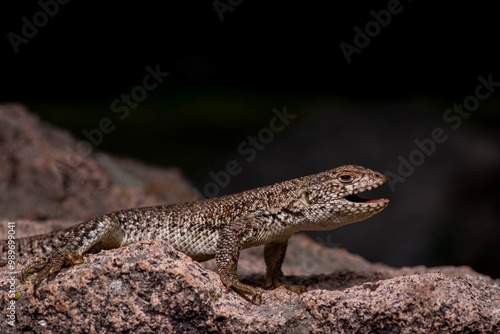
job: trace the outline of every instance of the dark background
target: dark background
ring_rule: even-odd
[[[0,102],[22,102],[43,119],[71,131],[83,140],[82,131],[97,128],[102,118],[110,118],[117,128],[104,136],[97,148],[114,154],[129,156],[154,164],[179,166],[202,193],[211,173],[223,171],[229,159],[239,161],[243,171],[232,178],[221,194],[231,193],[316,172],[347,163],[361,164],[380,171],[397,173],[400,156],[407,158],[416,148],[414,141],[429,138],[434,128],[442,128],[448,138],[393,192],[387,187],[377,193],[393,200],[387,210],[366,222],[345,227],[330,234],[313,234],[318,240],[333,246],[340,245],[369,259],[395,265],[469,265],[481,272],[500,278],[500,229],[499,216],[500,154],[498,133],[500,97],[498,91],[486,100],[455,130],[442,119],[445,111],[474,93],[480,76],[500,82],[498,39],[498,11],[479,4],[461,3],[441,4],[419,1],[400,1],[400,13],[391,15],[391,21],[348,63],[339,46],[342,41],[354,45],[355,27],[364,30],[367,23],[374,20],[371,12],[387,9],[389,1],[344,2],[340,4],[243,1],[219,17],[212,2],[118,3],[114,5],[73,1],[62,5],[16,53],[7,37],[10,32],[22,36],[23,16],[29,21],[43,8],[34,0],[17,7],[0,6],[1,43]],[[112,111],[111,103],[142,83],[147,65],[171,74],[122,120]],[[274,109],[284,109],[296,116],[250,163],[236,148],[270,124]]]

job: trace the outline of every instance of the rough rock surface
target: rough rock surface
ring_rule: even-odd
[[[115,158],[98,152],[80,140],[73,138],[69,133],[42,122],[34,115],[27,112],[23,106],[18,104],[0,104],[0,191],[1,217],[9,219],[27,218],[41,220],[58,218],[82,220],[124,208],[194,200],[195,196],[191,185],[183,179],[179,170],[175,168],[162,169],[141,164],[128,159]]]
[[[146,333],[162,332],[175,333],[393,333],[500,333],[500,282],[475,272],[468,267],[408,268],[394,268],[381,264],[373,264],[340,248],[327,249],[299,233],[291,239],[283,270],[292,282],[306,285],[307,292],[299,296],[282,288],[264,292],[261,306],[250,304],[234,292],[225,293],[212,261],[197,263],[160,240],[147,240],[121,248],[85,256],[84,264],[62,270],[54,280],[40,286],[36,297],[30,285],[17,282],[14,288],[22,294],[15,304],[15,327],[8,326],[10,274],[5,268],[0,268],[0,332],[57,333],[113,333],[117,332]],[[70,135],[40,121],[19,105],[0,105],[0,237],[6,234],[7,220],[16,220],[16,236],[20,237],[68,227],[85,218],[127,207],[189,200],[194,197],[190,186],[175,169],[161,169],[126,160],[93,153],[65,172],[68,162],[76,161],[81,155],[68,149],[79,144]],[[245,283],[259,286],[264,280],[263,247],[243,250],[239,264],[239,275]]]
[[[147,240],[132,245],[87,256],[83,265],[63,270],[54,280],[40,286],[37,298],[29,284],[16,286],[23,296],[16,302],[16,329],[28,332],[77,332],[103,333],[122,332],[149,333],[153,332],[192,333],[218,332],[225,333],[367,333],[375,332],[396,333],[497,333],[500,329],[500,288],[498,283],[465,267],[426,268],[422,267],[397,269],[378,264],[372,264],[342,249],[326,249],[303,235],[295,235],[284,270],[285,274],[295,274],[289,280],[305,285],[308,291],[300,296],[282,288],[264,292],[261,306],[250,304],[234,292],[226,293],[217,274],[175,250],[162,240]],[[264,282],[263,260],[260,247],[243,253],[239,273],[244,282],[258,286]],[[0,272],[1,291],[9,290],[5,270]],[[8,297],[4,292],[0,298],[1,313],[6,314]],[[322,273],[330,265],[331,274]]]

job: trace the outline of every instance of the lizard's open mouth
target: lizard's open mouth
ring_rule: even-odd
[[[388,201],[388,200],[384,198],[374,199],[366,199],[362,198],[358,195],[356,194],[352,194],[354,195],[349,195],[345,197],[345,199],[351,202],[358,203],[374,203]]]

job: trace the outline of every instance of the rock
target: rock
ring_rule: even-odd
[[[291,282],[305,285],[308,291],[299,296],[282,288],[264,292],[261,305],[250,304],[235,292],[226,292],[217,274],[213,260],[201,264],[178,252],[162,240],[147,240],[120,248],[86,255],[83,265],[63,269],[53,280],[41,285],[36,296],[31,285],[12,280],[13,274],[5,267],[0,269],[0,296],[1,332],[53,333],[156,332],[179,333],[374,333],[498,333],[500,329],[500,281],[475,272],[468,267],[435,267],[394,268],[381,264],[374,264],[341,248],[325,248],[304,235],[298,234],[291,238],[283,269]],[[124,208],[192,200],[197,196],[177,169],[146,166],[140,163],[95,152],[84,157],[76,151],[79,143],[67,133],[41,122],[19,105],[0,105],[0,237],[6,234],[7,220],[16,221],[16,238],[70,227],[86,218]],[[245,283],[258,286],[264,282],[263,246],[242,251],[239,263],[239,276]],[[14,327],[8,324],[10,311],[15,313]],[[14,301],[10,295],[10,288],[20,293]]]
[[[159,168],[137,163],[129,159],[116,158],[96,152],[83,141],[78,141],[67,132],[63,131],[41,121],[19,104],[0,104],[0,171],[0,202],[2,217],[10,220],[24,218],[43,220],[62,218],[76,220],[88,219],[99,215],[126,208],[189,201],[196,198],[192,185],[184,179],[177,168]]]
[[[289,279],[295,283],[305,285],[308,291],[299,296],[282,288],[264,292],[261,306],[251,304],[234,292],[227,293],[217,274],[177,251],[162,240],[147,240],[135,244],[86,256],[83,265],[61,270],[54,280],[40,286],[37,298],[33,294],[33,289],[28,283],[15,287],[23,295],[15,304],[17,320],[15,329],[31,332],[84,332],[97,333],[106,332],[233,333],[368,333],[374,332],[423,333],[461,332],[494,333],[500,331],[500,288],[498,282],[477,273],[468,268],[411,268],[397,269],[370,263],[341,249],[323,249],[325,262],[346,258],[332,263],[333,272],[326,275],[323,262],[312,272],[301,264],[288,256],[285,274],[292,272],[299,274]],[[260,262],[260,268],[251,273],[247,267],[241,277],[245,283],[259,286],[264,280],[263,259],[256,256],[260,249],[242,253],[241,267],[250,262]],[[291,254],[302,252],[305,258],[312,259],[322,247],[303,235],[295,235],[290,245]],[[6,270],[0,270],[1,291],[9,291]],[[5,292],[0,297],[0,311],[6,316],[8,296]],[[309,270],[307,275],[300,274]]]

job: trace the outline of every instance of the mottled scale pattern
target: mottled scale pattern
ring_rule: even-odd
[[[366,219],[384,209],[389,203],[388,199],[362,200],[356,194],[373,189],[385,183],[386,179],[382,174],[360,166],[347,165],[319,173],[227,196],[187,203],[139,208],[119,211],[88,220],[66,231],[21,240],[17,256],[25,257],[38,254],[45,257],[45,261],[35,283],[59,270],[64,263],[76,263],[84,253],[117,247],[146,239],[162,239],[199,262],[215,257],[223,284],[241,293],[260,298],[260,293],[254,288],[239,282],[236,276],[236,268],[240,249],[265,244],[275,245],[266,249],[266,261],[268,265],[268,283],[274,286],[285,285],[278,276],[289,236],[300,230],[329,230]],[[5,255],[6,241],[0,241],[0,247]],[[27,272],[34,269],[34,265],[23,270]]]
[[[64,245],[64,241],[70,230],[65,230],[63,231],[56,231],[48,234],[35,236],[24,238],[17,238],[15,241],[15,249],[16,257],[21,257],[21,259],[25,261],[28,257],[35,256],[46,256],[56,249]],[[5,261],[8,248],[7,240],[0,240],[0,248],[2,256],[0,262]]]

